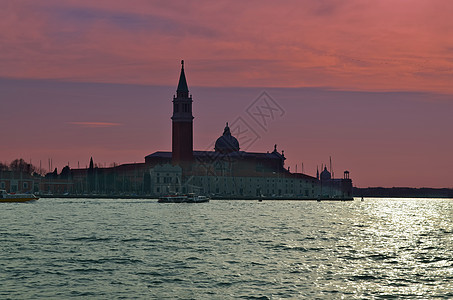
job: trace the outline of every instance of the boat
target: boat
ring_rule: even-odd
[[[33,194],[21,194],[11,193],[7,193],[6,190],[0,190],[0,202],[24,202],[35,201],[39,199],[39,197],[38,197]]]
[[[208,197],[201,195],[187,194],[189,195],[169,195],[161,197],[158,200],[159,203],[202,203],[209,202],[210,199]]]

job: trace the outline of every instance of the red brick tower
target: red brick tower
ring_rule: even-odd
[[[184,62],[182,59],[181,64],[181,71],[178,85],[176,93],[178,93],[173,98],[172,132],[172,160],[173,164],[184,164],[192,161],[193,157],[193,126],[192,105],[192,97],[189,93],[188,87],[184,71]]]

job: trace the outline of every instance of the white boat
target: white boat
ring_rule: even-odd
[[[209,202],[209,198],[205,196],[190,194],[186,195],[169,195],[161,197],[158,200],[159,203],[202,203]]]
[[[40,198],[32,194],[24,194],[8,193],[4,190],[0,190],[0,202],[25,202],[38,200]]]
[[[193,202],[194,203],[200,203],[209,202],[210,199],[206,196],[201,195],[190,197],[189,195],[189,201]]]

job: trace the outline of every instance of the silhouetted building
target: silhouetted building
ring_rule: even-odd
[[[158,195],[175,192],[195,192],[226,197],[283,197],[314,198],[319,196],[345,198],[352,197],[352,183],[350,179],[331,179],[330,173],[325,169],[321,176],[325,186],[329,188],[322,191],[321,181],[314,177],[299,173],[291,173],[284,166],[285,157],[283,153],[278,152],[276,144],[272,152],[259,153],[240,151],[239,141],[233,136],[227,122],[222,135],[215,142],[214,151],[193,151],[192,142],[193,138],[192,127],[193,118],[192,113],[192,96],[189,97],[188,88],[183,65],[182,67],[176,96],[173,100],[173,119],[172,152],[155,152],[145,157],[145,163],[151,170],[150,187],[151,193]],[[175,168],[170,165],[180,165],[180,168]]]
[[[108,194],[112,195],[133,194],[145,194],[158,196],[170,193],[183,193],[192,192],[212,195],[229,198],[251,197],[306,198],[328,197],[333,198],[352,198],[352,182],[349,178],[349,172],[341,179],[333,179],[327,168],[323,169],[319,180],[319,173],[314,177],[300,173],[292,173],[284,167],[285,159],[283,151],[279,152],[276,144],[272,152],[262,153],[241,151],[239,142],[231,133],[230,128],[227,123],[221,136],[216,140],[213,151],[193,151],[193,130],[192,97],[189,93],[184,67],[184,61],[181,61],[181,70],[176,94],[173,98],[172,131],[172,152],[159,151],[146,156],[145,163],[126,164],[105,168],[97,167],[91,158],[88,168],[65,170],[65,179],[71,179],[72,185],[72,193]]]

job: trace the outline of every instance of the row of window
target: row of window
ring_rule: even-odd
[[[178,104],[180,103],[174,103],[174,112],[176,113],[180,112],[179,111],[180,106],[182,106],[182,108],[181,112],[191,112],[191,103],[184,103]]]
[[[27,182],[23,182],[23,187],[24,189],[28,189],[29,187],[29,183]],[[6,187],[6,186],[5,182],[0,182],[0,187],[1,189],[5,189]]]
[[[172,182],[178,183],[179,181],[177,177],[174,178],[174,181],[172,177],[162,177],[162,183],[174,183]],[[161,183],[161,177],[156,177],[156,183]]]
[[[295,182],[297,185],[297,181],[293,180],[290,181],[287,179],[282,181],[285,183],[285,181],[287,185],[290,184],[292,185],[293,187]],[[282,182],[281,178],[280,180],[271,179],[273,180],[267,179],[267,183],[271,183],[269,182],[276,183],[274,182],[282,183]],[[235,180],[231,178],[222,178],[222,180],[224,183],[229,181],[230,182],[234,182]],[[199,177],[199,182],[203,183],[205,178],[201,177],[200,179]],[[299,181],[299,186],[301,187],[303,186],[303,182]],[[239,182],[243,183],[243,178],[239,178]],[[216,177],[215,180],[217,182],[219,181],[219,177]],[[305,184],[308,185],[309,183],[308,179],[307,181],[306,179]],[[249,182],[252,182],[252,180],[253,179],[249,178]],[[312,181],[312,187],[314,187],[314,183]],[[212,179],[208,179],[208,183],[210,180]],[[257,181],[260,182],[260,180]]]

